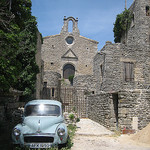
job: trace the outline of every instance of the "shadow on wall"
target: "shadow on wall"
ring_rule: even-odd
[[[0,124],[0,150],[11,150],[12,146],[11,148],[11,134],[13,127],[15,124],[14,125],[11,121],[11,119],[9,120],[1,121]]]

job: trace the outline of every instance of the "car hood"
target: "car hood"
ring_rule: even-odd
[[[55,133],[57,127],[61,122],[62,124],[64,120],[62,117],[58,117],[54,116],[56,117],[51,116],[49,117],[50,116],[42,117],[44,116],[38,117],[40,116],[36,117],[32,116],[33,117],[29,116],[31,117],[25,117],[24,121],[23,122],[23,126],[22,130],[23,134],[38,133]]]

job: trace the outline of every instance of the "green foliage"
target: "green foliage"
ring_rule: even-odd
[[[69,116],[70,120],[73,120],[75,118],[74,114],[70,114]]]
[[[80,122],[80,118],[78,118],[77,117],[76,122]]]
[[[74,77],[74,75],[70,75],[69,77],[69,81],[72,81]]]
[[[130,27],[131,22],[132,20],[132,16],[130,11],[126,9],[122,12],[122,13],[117,15],[113,30],[114,34],[114,36],[115,40],[114,38],[115,43],[120,42],[121,42],[122,33],[123,35]]]
[[[73,142],[73,138],[75,134],[76,130],[77,127],[73,125],[68,125],[68,133],[69,137],[67,145],[68,150],[72,148],[71,147],[73,146],[72,140]]]
[[[72,86],[73,84],[74,75],[70,75],[69,78],[68,78],[71,84]]]
[[[9,92],[7,91],[11,88],[10,87],[14,88],[18,90],[24,91],[24,94],[25,98],[30,97],[34,92],[35,83],[36,79],[36,75],[39,71],[38,67],[35,61],[36,48],[37,40],[37,24],[36,19],[35,17],[31,15],[31,0],[13,0],[11,6],[11,8],[8,2],[9,1],[2,0],[0,3],[0,91],[5,92]]]

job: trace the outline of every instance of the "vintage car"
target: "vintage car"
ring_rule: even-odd
[[[28,102],[25,106],[22,118],[22,123],[16,125],[13,130],[12,133],[12,137],[13,145],[18,145],[21,147],[27,147],[32,149],[37,148],[35,149],[42,148],[48,148],[60,146],[64,146],[67,142],[68,137],[68,133],[66,124],[64,122],[64,118],[62,112],[62,105],[59,101],[51,100],[35,100]]]

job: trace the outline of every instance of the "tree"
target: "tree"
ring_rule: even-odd
[[[10,3],[4,0],[0,3],[0,57],[0,88],[2,92],[8,92],[10,88],[12,88],[23,91],[25,97],[29,97],[30,96],[34,93],[34,89],[36,80],[36,75],[39,71],[38,67],[35,60],[36,49],[37,39],[37,31],[38,33],[36,19],[35,17],[31,15],[31,1],[29,0],[12,0],[11,6],[11,10],[10,7]]]
[[[122,12],[123,13],[117,15],[113,30],[114,34],[114,36],[115,40],[114,38],[115,43],[119,42],[119,43],[121,42],[121,38],[123,34],[125,34],[130,27],[131,22],[132,20],[132,16],[130,11],[126,9]]]

